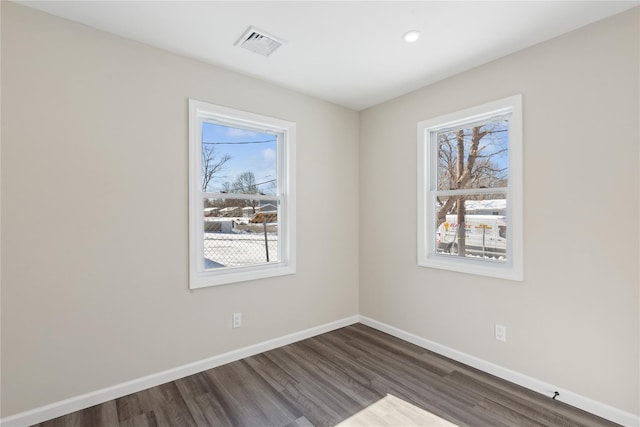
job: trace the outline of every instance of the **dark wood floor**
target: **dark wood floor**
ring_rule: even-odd
[[[263,426],[269,427],[354,426],[614,426],[614,424],[564,404],[453,361],[360,324],[351,326],[254,356],[39,424],[43,427],[68,426]]]

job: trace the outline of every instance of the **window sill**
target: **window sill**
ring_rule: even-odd
[[[287,275],[294,274],[296,271],[294,265],[281,264],[265,265],[258,265],[249,267],[227,268],[220,270],[209,270],[196,273],[191,276],[189,285],[190,289],[195,289],[247,281]]]
[[[432,255],[424,259],[418,260],[418,265],[422,267],[434,268],[464,273],[517,281],[523,281],[523,274],[522,269],[508,262],[501,263],[497,262],[493,263],[489,263],[485,261],[454,257],[443,255]]]

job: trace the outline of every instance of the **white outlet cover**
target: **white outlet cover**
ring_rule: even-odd
[[[232,327],[235,328],[241,327],[242,321],[242,314],[240,313],[234,313],[232,319]]]

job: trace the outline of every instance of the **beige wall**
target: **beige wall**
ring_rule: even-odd
[[[638,415],[640,297],[638,287],[640,182],[638,10],[630,11],[360,113],[91,29],[2,1],[2,248],[2,417],[359,313],[431,340]],[[187,101],[190,97],[298,122],[298,274],[291,276],[192,291],[187,290]],[[415,257],[416,121],[517,93],[524,94],[525,143],[525,282],[512,282],[416,267]],[[493,339],[493,323],[506,324],[509,340],[502,344]],[[243,311],[243,327],[232,331],[229,320],[233,311]],[[323,221],[335,217],[335,207],[350,221]],[[625,209],[630,221],[614,213]]]
[[[457,350],[635,414],[640,414],[639,373],[639,199],[639,24],[638,8],[438,83],[360,113],[360,313]],[[525,282],[516,282],[416,267],[416,122],[518,93],[523,93],[524,125],[524,226]],[[502,344],[493,338],[494,323],[506,324],[508,341]]]
[[[358,116],[356,112],[28,9],[2,1],[2,413],[3,417],[304,329],[358,314],[358,228],[353,225],[358,212]],[[297,153],[298,271],[296,275],[192,291],[187,289],[187,179],[187,101],[189,97],[297,122]],[[243,328],[231,330],[231,313],[243,311]],[[335,221],[337,208],[346,221]]]

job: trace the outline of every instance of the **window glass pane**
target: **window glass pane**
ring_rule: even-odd
[[[508,169],[508,118],[501,116],[490,120],[457,128],[442,130],[434,132],[437,143],[437,190],[441,191],[457,189],[474,188],[486,188],[507,187]]]
[[[224,267],[235,267],[280,262],[280,249],[278,241],[279,215],[279,202],[275,200],[241,200],[228,198],[214,199],[204,198],[204,269],[209,270]]]
[[[273,195],[277,194],[277,134],[261,132],[208,122],[204,122],[202,128],[202,191],[207,192],[216,192]]]
[[[436,205],[436,254],[447,256],[459,256],[473,258],[479,258],[503,262],[507,260],[507,206],[505,194],[478,194],[462,196],[438,197]]]

